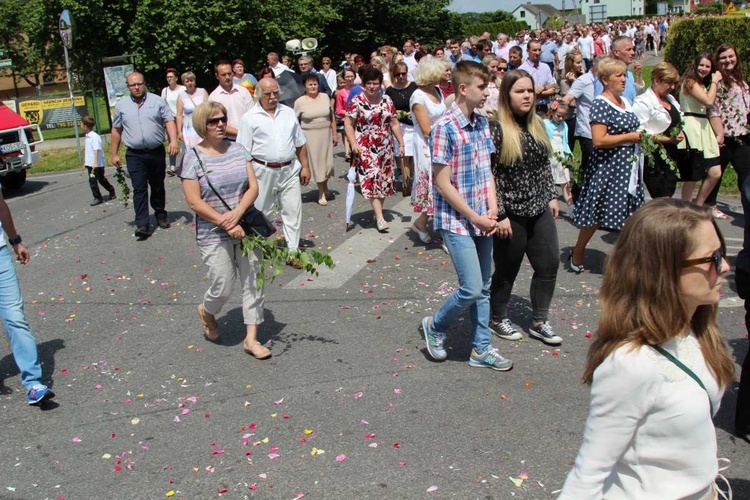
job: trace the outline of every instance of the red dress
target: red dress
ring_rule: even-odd
[[[383,95],[381,101],[377,104],[371,104],[363,92],[353,98],[347,108],[346,116],[351,118],[354,125],[356,142],[362,153],[357,160],[356,167],[359,175],[362,194],[367,199],[382,198],[394,195],[394,169],[395,161],[393,153],[391,119],[397,116],[397,112],[389,96]]]

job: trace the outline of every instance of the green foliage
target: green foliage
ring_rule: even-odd
[[[259,270],[256,276],[258,287],[262,287],[266,280],[272,280],[283,273],[287,263],[295,262],[307,273],[318,276],[319,272],[316,266],[324,265],[330,269],[336,267],[330,255],[319,252],[315,250],[290,252],[288,248],[279,246],[276,239],[267,239],[254,235],[242,237],[243,256],[257,249],[261,256],[259,260]],[[269,267],[271,272],[270,276],[265,272]]]
[[[695,19],[682,19],[677,21],[670,27],[668,41],[664,56],[666,61],[672,64],[682,73],[699,53],[706,52],[712,54],[717,46],[724,42],[729,41],[737,48],[739,60],[744,60],[750,53],[750,23],[743,18],[710,17]],[[743,65],[745,79],[750,75],[750,65]]]
[[[480,12],[482,13],[472,12],[458,14],[464,22],[468,24],[479,23],[495,23],[507,21],[515,21],[515,18],[511,12],[500,10],[492,12]],[[497,34],[494,32],[493,36]]]
[[[490,33],[493,40],[494,40],[498,33],[504,33],[514,38],[517,33],[523,30],[529,29],[529,25],[525,22],[521,21],[512,20],[510,21],[506,21],[490,23],[477,23],[466,26],[464,33],[467,35],[480,35],[486,31]]]
[[[723,3],[714,3],[710,4],[700,5],[690,11],[692,13],[702,15],[722,14],[724,12],[725,8]]]
[[[115,168],[115,178],[121,195],[117,198],[123,203],[124,208],[128,206],[131,191],[128,183],[125,179],[130,177],[128,173],[125,169],[121,168]]]

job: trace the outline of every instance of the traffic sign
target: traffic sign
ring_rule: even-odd
[[[0,61],[0,69],[8,68],[12,67],[12,60],[10,59],[3,59],[1,60]]]

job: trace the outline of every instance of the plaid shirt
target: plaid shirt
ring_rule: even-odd
[[[451,182],[459,194],[476,213],[483,215],[489,211],[489,194],[491,179],[491,161],[490,156],[495,150],[489,130],[487,118],[473,112],[470,122],[455,103],[436,123],[430,137],[432,163],[446,165],[450,168]],[[480,236],[485,234],[453,208],[433,185],[434,207],[434,229],[443,229],[460,235],[471,236]]]

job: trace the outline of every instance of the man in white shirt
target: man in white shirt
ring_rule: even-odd
[[[551,96],[556,93],[556,82],[548,65],[540,61],[542,51],[541,42],[537,40],[533,40],[528,43],[528,51],[529,57],[518,69],[523,70],[531,74],[535,85],[536,101],[536,112],[543,115],[547,112]]]
[[[510,49],[509,38],[508,34],[500,33],[497,36],[497,42],[495,43],[494,50],[496,56],[503,59],[507,62],[509,58],[509,54],[508,53]]]
[[[281,72],[290,70],[290,68],[284,64],[280,62],[278,54],[274,52],[270,52],[267,56],[267,63],[269,67],[273,72],[276,78]]]
[[[578,39],[577,43],[583,59],[585,67],[585,71],[588,72],[590,70],[593,57],[594,57],[594,45],[593,38],[590,36],[588,28],[584,28],[582,32],[582,36]]]
[[[403,48],[403,52],[404,62],[407,66],[410,77],[413,82],[414,77],[414,73],[417,67],[418,63],[415,58],[415,46],[413,40],[407,40],[404,44]]]
[[[287,106],[279,103],[279,86],[275,79],[268,77],[260,80],[256,92],[257,102],[241,119],[237,140],[241,144],[250,152],[260,191],[254,205],[267,215],[271,214],[275,202],[279,204],[283,225],[283,232],[290,252],[298,251],[301,229],[302,214],[301,197],[301,186],[306,186],[309,182],[311,175],[309,168],[305,137],[293,110]],[[291,261],[290,266],[299,267],[298,261]]]
[[[235,141],[237,136],[239,124],[242,117],[253,105],[253,98],[246,88],[233,82],[233,73],[231,64],[227,61],[222,60],[215,63],[215,75],[220,84],[209,96],[210,101],[221,103],[226,108],[227,112],[226,138],[231,141]]]

